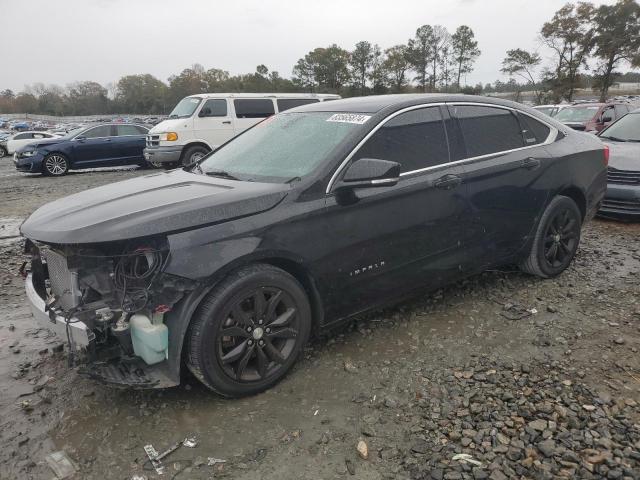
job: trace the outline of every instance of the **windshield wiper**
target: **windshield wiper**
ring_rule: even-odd
[[[233,180],[239,180],[238,178],[225,171],[217,170],[213,170],[215,171],[208,171],[204,173],[209,176],[214,176],[228,179]]]
[[[603,138],[608,139],[613,141],[622,142],[626,142],[627,140],[616,137],[611,136],[607,136],[601,135],[600,138]]]

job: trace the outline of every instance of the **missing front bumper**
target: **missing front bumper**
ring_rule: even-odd
[[[26,295],[34,318],[41,327],[46,328],[54,332],[64,341],[70,341],[78,349],[86,348],[94,337],[94,333],[89,330],[85,324],[73,316],[68,319],[47,310],[45,302],[37,292],[33,282],[32,274],[28,274],[25,284]]]

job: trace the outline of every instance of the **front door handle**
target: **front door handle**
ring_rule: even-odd
[[[531,157],[530,157],[521,161],[521,167],[530,170],[534,170],[540,167],[541,163],[539,159]]]
[[[434,182],[434,186],[439,189],[450,190],[457,187],[462,183],[462,179],[459,176],[451,174],[447,174],[439,178]]]
[[[231,123],[231,121],[223,121],[222,124],[226,124],[230,125]]]

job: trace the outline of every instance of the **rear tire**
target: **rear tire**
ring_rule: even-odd
[[[202,146],[193,146],[186,149],[182,157],[182,165],[188,165],[198,161],[208,153],[209,153],[209,149]]]
[[[295,278],[286,272],[270,265],[259,264],[245,267],[233,272],[204,298],[195,313],[186,337],[187,367],[206,386],[224,397],[239,397],[259,393],[274,385],[285,376],[295,363],[308,340],[311,328],[311,309],[305,291]]]
[[[540,220],[528,258],[521,265],[521,269],[530,274],[543,278],[549,278],[557,276],[569,266],[574,257],[579,245],[582,221],[582,215],[576,203],[570,198],[563,196],[557,196],[550,203],[545,210]]]
[[[58,153],[53,153],[48,155],[43,159],[42,166],[42,171],[43,175],[48,176],[63,176],[68,172],[69,168],[69,162],[67,158],[63,155]]]

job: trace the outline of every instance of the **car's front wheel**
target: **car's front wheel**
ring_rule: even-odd
[[[529,255],[520,268],[526,272],[544,278],[549,278],[557,276],[568,267],[575,255],[580,241],[582,218],[581,212],[575,202],[570,198],[563,196],[557,196],[549,204],[541,217]]]
[[[5,157],[3,156],[8,156],[8,152],[6,148],[2,146],[0,146],[0,158]]]
[[[66,157],[61,154],[57,153],[53,153],[46,156],[43,161],[42,166],[42,171],[44,175],[51,176],[60,176],[64,175],[68,172],[69,168],[69,163]]]
[[[194,163],[198,161],[204,157],[210,151],[206,148],[201,146],[194,146],[188,148],[184,153],[182,157],[182,161],[183,165],[189,165]]]
[[[195,313],[187,335],[187,364],[192,373],[208,387],[219,394],[228,397],[239,397],[258,393],[277,383],[294,365],[309,337],[311,326],[311,309],[305,291],[295,278],[278,268],[262,264],[245,267],[232,273],[205,297]]]

